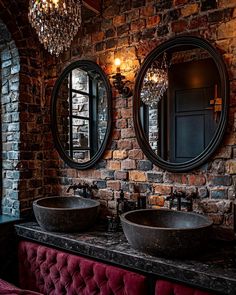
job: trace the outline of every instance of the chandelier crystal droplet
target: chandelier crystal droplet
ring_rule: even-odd
[[[81,0],[29,0],[29,21],[37,33],[40,41],[49,52],[58,56],[60,53],[69,48],[74,37],[76,35],[81,24]]]

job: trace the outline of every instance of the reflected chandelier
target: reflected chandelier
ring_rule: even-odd
[[[63,51],[70,47],[70,45],[75,35],[76,35],[81,24],[81,0],[29,0],[29,21],[37,33],[40,41],[49,52],[57,56]]]
[[[153,107],[157,106],[159,102],[163,96],[168,87],[168,67],[166,53],[164,53],[162,61],[160,65],[159,65],[158,61],[154,61],[151,66],[147,71],[143,81],[143,84],[141,92],[141,96],[142,102],[146,105]]]

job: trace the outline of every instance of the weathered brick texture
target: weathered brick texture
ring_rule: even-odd
[[[63,53],[58,59],[53,58],[42,49],[37,40],[37,36],[31,31],[27,18],[28,1],[0,0],[0,17],[10,32],[5,31],[4,36],[9,39],[2,42],[9,50],[5,51],[2,62],[2,73],[7,72],[12,78],[12,95],[8,95],[10,90],[7,83],[2,85],[3,131],[3,141],[5,140],[3,164],[5,207],[9,214],[19,214],[31,208],[32,202],[35,198],[53,194],[64,195],[69,184],[82,181],[97,182],[100,187],[98,196],[109,209],[115,209],[115,198],[119,196],[120,187],[124,189],[127,197],[134,197],[138,194],[167,195],[174,189],[190,192],[195,190],[200,197],[193,208],[209,214],[216,224],[232,227],[231,208],[228,204],[235,200],[236,152],[236,118],[235,114],[236,74],[235,59],[236,49],[236,2],[228,0],[198,0],[120,1],[103,1],[103,15],[86,20],[68,52]],[[230,79],[230,101],[228,127],[221,146],[205,165],[191,172],[178,174],[164,171],[148,161],[138,145],[134,129],[132,115],[132,98],[128,99],[122,98],[113,88],[113,127],[111,139],[101,159],[93,168],[83,171],[77,171],[68,167],[60,158],[54,147],[50,127],[50,102],[53,85],[63,68],[76,59],[90,59],[99,63],[112,82],[111,76],[116,72],[112,61],[118,56],[122,60],[121,70],[133,87],[135,78],[143,60],[151,50],[169,38],[183,34],[193,35],[205,38],[222,54]],[[20,5],[21,15],[16,17],[14,8]],[[139,192],[131,192],[134,185],[138,188]],[[16,47],[11,47],[11,40],[15,41]],[[12,133],[8,138],[6,132]],[[20,174],[12,174],[15,170]]]

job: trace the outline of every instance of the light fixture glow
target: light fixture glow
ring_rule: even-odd
[[[116,67],[117,65],[117,67],[121,65],[121,60],[119,58],[115,58],[114,63]]]
[[[121,74],[120,70],[121,60],[119,58],[115,58],[114,63],[116,67],[116,75],[112,76],[112,77],[114,80],[113,84],[114,86],[123,97],[129,97],[133,94],[132,93],[131,89],[125,84],[129,81],[123,81],[125,80],[125,76]]]
[[[57,56],[63,51],[69,48],[72,41],[75,35],[76,35],[81,24],[81,0],[29,0],[29,21],[38,34],[39,40],[50,53]]]

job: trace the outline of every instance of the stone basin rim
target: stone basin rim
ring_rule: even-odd
[[[44,197],[33,201],[33,206],[38,206],[36,207],[42,208],[48,210],[60,211],[65,210],[71,211],[78,210],[85,210],[90,208],[94,208],[100,206],[100,202],[96,201],[98,200],[89,199],[78,196],[51,196],[49,197]],[[73,207],[50,207],[42,205],[39,204],[40,201],[52,199],[58,199],[64,199],[69,198],[67,199],[73,198],[89,201],[89,203],[95,203],[93,204],[89,204],[89,206],[85,207],[81,207],[77,206]]]
[[[199,229],[211,227],[213,225],[213,221],[211,221],[205,216],[201,215],[197,213],[191,212],[176,211],[169,209],[165,209],[159,208],[161,209],[144,209],[134,210],[124,213],[120,216],[121,221],[125,223],[129,224],[136,227],[150,229],[154,230],[173,231],[188,231],[194,229]],[[185,227],[162,227],[145,225],[138,223],[133,222],[127,219],[127,215],[133,214],[135,212],[151,212],[153,211],[159,211],[174,212],[174,214],[180,214],[178,215],[184,214],[198,217],[204,220],[205,222],[205,224],[201,226]]]

